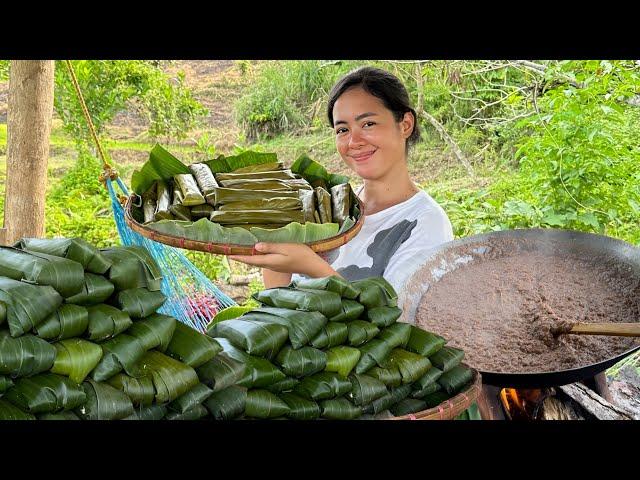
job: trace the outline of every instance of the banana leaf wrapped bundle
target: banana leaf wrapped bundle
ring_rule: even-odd
[[[370,403],[375,400],[384,396],[389,393],[384,383],[377,379],[367,375],[352,374],[349,378],[352,384],[352,391],[350,396],[354,404],[358,406],[363,406]]]
[[[391,307],[384,306],[380,307],[372,308],[366,311],[366,318],[370,321],[376,325],[381,328],[390,326],[395,323],[397,319],[402,315],[402,309],[395,307]]]
[[[360,348],[361,358],[356,366],[355,373],[359,374],[363,374],[376,365],[385,368],[385,361],[393,349],[388,344],[381,340],[377,339],[373,339]]]
[[[340,420],[350,420],[355,419],[361,416],[363,412],[361,407],[355,405],[346,398],[337,398],[335,399],[330,399],[319,402],[322,412],[322,417],[327,419]]]
[[[195,178],[192,174],[176,174],[173,178],[182,195],[182,205],[189,207],[206,203],[206,201],[199,188]]]
[[[342,183],[346,183],[350,180],[346,176],[334,174],[329,174],[325,168],[319,163],[308,157],[308,155],[303,154],[292,164],[291,169],[293,173],[300,175],[315,185],[324,185],[326,189]]]
[[[330,192],[332,207],[332,222],[337,223],[341,226],[350,215],[352,194],[352,190],[349,182],[331,187]]]
[[[88,242],[80,238],[54,238],[50,239],[32,238],[24,238],[20,240],[16,246],[24,250],[31,252],[37,252],[68,259],[80,263],[86,271],[96,274],[104,274],[111,267],[111,262],[101,254],[99,250]]]
[[[89,273],[85,273],[82,288],[80,292],[66,299],[67,303],[86,306],[96,305],[102,303],[110,297],[115,290],[115,286],[105,278],[102,276]]]
[[[44,340],[27,333],[17,338],[12,338],[7,331],[0,330],[0,374],[9,375],[13,377],[17,377],[28,376],[50,370],[54,363],[56,355],[56,348]]]
[[[245,364],[233,359],[224,353],[220,353],[215,357],[204,364],[196,368],[196,372],[201,382],[213,389],[213,393],[222,390],[241,381],[245,374]]]
[[[183,196],[181,191],[179,187],[174,183],[173,188],[173,196],[171,204],[169,208],[169,212],[178,220],[191,221],[191,211],[188,206],[183,205]]]
[[[414,391],[410,394],[412,398],[417,398],[421,399],[426,396],[436,392],[443,389],[437,382],[429,384],[422,388]],[[414,387],[415,389],[415,384]]]
[[[428,408],[425,401],[413,398],[406,398],[397,403],[390,408],[391,413],[395,416],[401,416],[414,413],[425,410]]]
[[[412,389],[411,385],[407,384],[399,387],[390,389],[389,393],[371,402],[363,407],[363,413],[372,414],[376,415],[383,411],[388,409],[393,405],[408,397],[411,393]]]
[[[199,404],[190,409],[183,413],[172,411],[167,413],[164,418],[166,420],[198,420],[208,415],[207,409],[203,405]]]
[[[332,223],[332,204],[331,195],[328,191],[321,187],[316,187],[314,190],[318,207],[319,216],[322,223]]]
[[[445,346],[429,357],[429,359],[434,366],[446,373],[447,371],[460,364],[464,357],[464,351],[453,347]]]
[[[333,292],[338,294],[342,297],[347,299],[354,300],[358,297],[360,291],[351,284],[350,282],[339,276],[334,275],[320,278],[302,278],[293,282],[294,287],[299,288],[317,290],[324,290]]]
[[[345,343],[348,337],[348,329],[347,324],[339,322],[329,322],[323,327],[318,335],[310,342],[313,347],[321,349],[324,348],[330,348]]]
[[[297,378],[314,374],[325,369],[327,362],[327,357],[326,353],[318,349],[306,346],[299,349],[294,349],[290,346],[286,346],[281,349],[276,358],[275,363],[280,366],[284,373],[288,376]]]
[[[281,325],[287,328],[290,342],[294,349],[300,348],[308,343],[318,335],[327,322],[327,318],[318,312],[305,312],[283,308],[265,307],[254,310],[244,315],[242,319],[266,323],[273,323]]]
[[[280,381],[284,380],[286,376],[281,370],[268,360],[263,358],[250,355],[243,351],[233,346],[227,339],[221,338],[215,338],[223,349],[225,354],[237,361],[245,365],[245,371],[243,377],[237,384],[249,388],[263,388]]]
[[[62,304],[63,299],[51,286],[37,286],[0,276],[0,304],[2,308],[4,321],[8,324],[12,336],[17,337],[31,330],[40,324]]]
[[[7,376],[1,375],[0,376],[0,393],[3,393],[14,385],[14,384],[11,378]]]
[[[173,214],[170,211],[170,207],[172,202],[171,195],[171,190],[168,184],[164,181],[158,180],[156,184],[156,197],[157,201],[156,205],[156,209],[154,213],[154,220],[156,221],[165,219],[170,220],[174,218]]]
[[[150,291],[145,288],[136,288],[118,292],[115,298],[115,306],[127,314],[132,318],[144,318],[154,313],[163,305],[167,298],[161,291]]]
[[[397,323],[383,329],[377,337],[379,339],[384,341],[393,348],[399,347],[403,348],[407,345],[411,332],[412,325],[405,323]]]
[[[245,416],[253,418],[267,419],[277,417],[288,414],[290,410],[288,404],[281,399],[275,394],[263,389],[254,389],[247,392],[245,411]]]
[[[397,295],[391,285],[381,277],[372,277],[352,282],[353,285],[360,290],[358,301],[365,306],[368,310],[381,307],[397,307]]]
[[[106,383],[121,391],[127,395],[135,406],[148,406],[152,405],[156,392],[153,382],[153,378],[150,376],[142,376],[138,378],[135,378],[122,373],[119,373],[106,380]]]
[[[145,353],[140,361],[140,365],[143,375],[151,375],[156,393],[155,399],[157,403],[165,403],[173,401],[195,387],[199,382],[198,376],[193,368],[183,363],[161,353],[153,350]]]
[[[428,370],[432,367],[431,363],[428,358],[400,348],[395,348],[389,355],[383,367],[388,368],[393,365],[397,365],[402,377],[402,383],[407,384],[414,383],[424,376]]]
[[[123,370],[129,375],[135,377],[140,377],[142,374],[137,362],[144,356],[145,350],[141,343],[136,338],[123,333],[102,343],[103,354],[102,358],[98,364],[93,370],[91,375],[94,380],[100,382],[108,379]]]
[[[315,194],[313,190],[299,190],[299,199],[302,210],[304,214],[304,218],[305,222],[317,223],[317,218],[319,218],[316,207]]]
[[[76,414],[83,420],[114,420],[123,419],[133,414],[134,410],[132,402],[123,392],[118,390],[110,385],[103,383],[99,383],[92,380],[88,380],[82,383],[82,387],[86,394],[87,399],[85,403],[76,410]]]
[[[157,349],[162,352],[165,352],[173,336],[176,326],[177,319],[166,315],[156,313],[149,316],[142,320],[136,321],[125,333],[138,339],[145,350]]]
[[[247,388],[238,385],[234,385],[213,394],[204,402],[204,405],[215,420],[230,420],[240,416],[244,413],[247,397]]]
[[[195,221],[201,218],[205,218],[209,219],[211,215],[214,211],[214,209],[211,205],[207,204],[202,204],[204,205],[199,205],[191,207],[190,210],[191,220]]]
[[[0,421],[28,420],[36,420],[36,417],[33,415],[25,412],[11,404],[11,403],[0,398]]]
[[[392,365],[388,368],[383,368],[376,366],[367,371],[367,375],[379,380],[388,387],[399,387],[402,383],[402,376],[399,369],[398,369],[397,365]]]
[[[211,206],[215,205],[215,194],[216,190],[219,186],[217,181],[208,165],[205,163],[194,163],[188,167],[196,181],[197,185],[204,196],[206,203]]]
[[[325,371],[303,378],[295,388],[293,392],[308,399],[317,400],[329,399],[342,396],[352,391],[352,384],[348,379],[336,373]]]
[[[51,369],[52,373],[68,376],[75,383],[80,384],[98,364],[103,354],[102,347],[88,341],[76,338],[70,338],[53,344],[56,350],[56,355],[54,363]]]
[[[60,308],[46,319],[40,324],[34,328],[34,333],[39,337],[48,340],[59,340],[77,337],[82,335],[86,331],[89,321],[87,309],[81,306],[70,304],[63,304]]]
[[[275,357],[289,337],[288,329],[285,327],[276,323],[264,323],[244,320],[245,316],[239,319],[235,319],[219,322],[214,325],[207,332],[210,336],[227,338],[235,347],[242,349],[251,355],[259,356],[267,358],[271,360]]]
[[[157,209],[157,187],[155,181],[150,188],[145,192],[141,195],[143,214],[144,224],[148,224],[155,221],[155,213]]]
[[[258,200],[258,199],[267,200],[277,198],[299,199],[298,191],[265,190],[248,190],[237,188],[218,188],[216,191],[216,206],[232,203],[251,201]]]
[[[275,197],[265,199],[261,198],[257,198],[249,200],[225,203],[219,206],[218,211],[264,210],[275,210],[279,211],[292,210],[303,210],[303,205],[300,199],[285,197]]]
[[[308,190],[312,189],[311,185],[304,179],[275,179],[277,178],[243,179],[241,178],[222,181],[218,181],[223,188],[237,189],[256,190],[289,191]]]
[[[222,351],[221,345],[215,340],[180,322],[176,322],[174,332],[171,340],[166,350],[168,355],[181,361],[190,366],[195,368],[200,366],[213,358]]]
[[[437,381],[440,386],[451,396],[457,393],[473,379],[473,371],[469,368],[463,365],[457,365],[441,375]]]
[[[288,418],[296,420],[311,420],[319,418],[321,414],[321,410],[319,405],[315,401],[307,399],[290,392],[286,392],[278,395],[282,401],[286,403],[290,410],[285,414]]]
[[[296,289],[283,287],[263,290],[254,294],[253,298],[259,302],[270,306],[290,309],[294,310],[311,311],[319,312],[328,318],[338,315],[342,310],[342,304],[340,295],[330,291],[307,289]]]
[[[433,333],[426,331],[412,325],[411,330],[411,334],[408,342],[405,348],[408,350],[426,357],[430,357],[441,349],[446,344],[446,340],[442,337]]]
[[[345,346],[336,346],[331,348],[326,351],[327,359],[325,370],[331,372],[335,372],[346,378],[356,366],[362,353],[356,348]]]
[[[428,408],[433,408],[438,406],[442,403],[452,397],[443,390],[439,390],[425,396],[421,398],[426,404]]]
[[[145,287],[152,291],[157,291],[161,290],[162,273],[157,264],[145,248],[138,246],[127,246],[125,247],[117,247],[101,250],[102,254],[113,264],[108,272],[108,280],[114,284],[116,291]]]
[[[116,336],[128,329],[133,323],[130,317],[124,312],[112,306],[103,304],[87,307],[88,315],[88,323],[87,334],[89,340],[102,341]]]
[[[56,256],[33,252],[27,252],[11,247],[0,247],[0,275],[19,281],[23,280],[34,284],[53,287],[62,297],[69,297],[81,291],[84,278],[84,268],[80,263]]]
[[[33,414],[40,413],[56,412],[64,410],[71,410],[85,403],[87,397],[80,385],[75,383],[66,377],[50,373],[43,373],[29,378],[22,378],[17,381],[14,387],[7,392],[3,397],[22,410]]]
[[[217,173],[216,177],[218,181],[222,182],[239,179],[248,180],[273,179],[280,179],[285,180],[298,178],[288,169],[280,169],[276,170],[255,172],[239,172],[235,171],[230,173]]]
[[[364,306],[357,302],[352,300],[346,299],[342,299],[342,311],[337,315],[329,319],[329,321],[347,321],[358,319],[364,311]]]
[[[284,170],[284,165],[282,161],[275,160],[268,162],[251,164],[243,167],[232,168],[231,173],[239,174],[254,173],[271,172],[273,171]],[[274,154],[259,154],[265,156],[271,156],[274,158],[277,156]],[[256,152],[250,152],[255,156]],[[249,152],[245,152],[246,155]]]
[[[291,392],[300,381],[299,379],[291,377],[287,377],[280,381],[264,387],[267,390],[273,393]]]
[[[123,420],[140,420],[155,421],[160,420],[164,418],[168,411],[167,407],[163,405],[152,404],[154,405],[147,405],[134,408],[134,413],[129,416],[124,418]]]
[[[255,224],[263,223],[268,224],[280,224],[282,225],[293,222],[304,223],[304,213],[300,210],[289,210],[285,211],[273,210],[247,210],[225,211],[216,210],[212,212],[211,216],[209,217],[211,221],[224,225]]]
[[[362,320],[354,320],[347,324],[348,330],[348,340],[350,345],[355,346],[359,346],[364,344],[374,338],[380,331],[378,327],[372,323]]]
[[[6,323],[7,315],[7,306],[5,302],[0,301],[0,325]]]
[[[209,387],[202,383],[199,384],[169,404],[168,406],[170,410],[183,414],[199,406],[214,393]]]
[[[80,419],[74,412],[70,411],[63,411],[56,413],[44,413],[37,416],[37,420],[54,420],[58,421],[75,420],[79,421]]]
[[[430,385],[437,383],[437,380],[443,375],[443,371],[433,365],[431,368],[429,368],[425,374],[413,384],[414,389],[420,390],[425,388]]]

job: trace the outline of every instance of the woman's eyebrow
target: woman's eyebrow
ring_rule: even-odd
[[[365,112],[355,117],[355,121],[359,121],[363,119],[364,118],[371,116],[377,116],[377,114],[373,112]],[[346,124],[347,122],[343,120],[335,120],[334,125],[342,124]]]

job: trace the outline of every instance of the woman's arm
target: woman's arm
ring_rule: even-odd
[[[292,273],[286,273],[278,272],[265,268],[262,269],[263,281],[264,285],[266,289],[287,286],[291,283]]]

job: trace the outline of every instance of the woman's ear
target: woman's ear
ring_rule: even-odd
[[[404,116],[400,123],[401,131],[404,138],[406,139],[410,137],[414,129],[415,119],[414,115],[410,112],[405,112]]]

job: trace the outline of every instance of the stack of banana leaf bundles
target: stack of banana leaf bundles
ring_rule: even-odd
[[[319,419],[388,418],[422,411],[440,404],[468,387],[473,377],[473,371],[462,364],[464,351],[446,346],[445,338],[398,321],[401,313],[393,287],[380,276],[351,282],[334,276],[320,279],[307,279],[295,282],[288,287],[264,290],[253,296],[262,306],[233,319],[212,322],[206,332],[222,346],[225,357],[247,365],[244,376],[232,387],[218,394],[222,418],[282,418],[302,420]]]
[[[131,214],[137,222],[161,233],[191,240],[225,244],[252,245],[260,241],[306,243],[327,239],[347,231],[354,226],[360,216],[357,200],[346,177],[329,173],[319,164],[306,156],[299,157],[288,170],[282,162],[277,160],[276,154],[247,151],[235,156],[220,156],[213,160],[186,166],[165,149],[156,144],[144,166],[132,175],[132,187],[141,200],[132,207]]]
[[[244,370],[244,366],[222,354],[222,346],[209,337],[157,311],[167,299],[160,291],[161,276],[157,265],[145,249],[136,246],[99,249],[80,239],[30,239],[23,239],[12,247],[0,247],[0,420],[39,419],[73,419],[96,420],[133,419],[196,419],[217,414],[220,402],[207,403],[210,397],[232,385]]]

